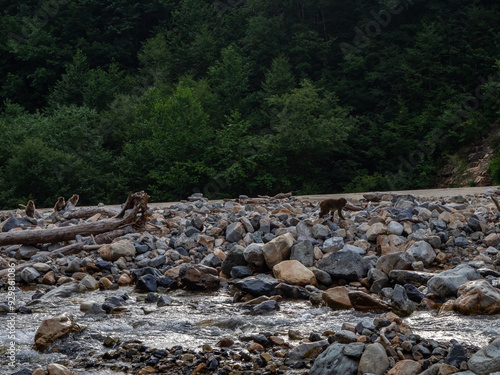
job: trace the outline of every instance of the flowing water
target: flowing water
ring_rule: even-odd
[[[214,346],[221,337],[229,337],[235,340],[242,336],[264,332],[280,332],[286,340],[288,329],[298,330],[306,339],[311,332],[338,331],[344,322],[356,323],[367,317],[372,319],[379,315],[347,311],[333,311],[326,307],[314,308],[308,301],[285,300],[280,303],[280,311],[270,315],[260,316],[247,315],[245,310],[233,303],[231,293],[224,289],[214,294],[194,293],[178,290],[169,294],[173,300],[172,305],[159,308],[143,301],[144,296],[134,292],[132,288],[121,288],[120,293],[125,292],[131,297],[125,310],[118,314],[101,316],[87,315],[80,311],[81,301],[92,301],[101,304],[107,296],[117,295],[117,291],[98,291],[81,294],[65,299],[56,299],[31,306],[34,314],[18,314],[16,318],[16,333],[17,365],[15,369],[8,367],[5,353],[10,340],[5,329],[0,329],[0,374],[9,374],[24,367],[31,369],[56,361],[67,365],[77,374],[88,373],[83,369],[73,368],[72,364],[82,359],[91,360],[109,350],[101,344],[106,336],[118,336],[122,342],[140,339],[144,345],[157,348],[168,348],[178,345],[198,351],[204,343]],[[454,340],[483,347],[492,337],[500,335],[500,315],[492,316],[467,317],[451,313],[439,317],[431,312],[417,312],[405,320],[416,334],[441,341]],[[85,325],[86,329],[74,338],[67,339],[60,346],[62,353],[41,354],[31,349],[36,331],[43,320],[65,312],[71,313],[78,324]],[[16,295],[18,306],[23,306],[30,301],[34,291],[19,291]],[[93,374],[101,375],[110,374],[110,370],[93,371]],[[0,318],[0,324],[5,328],[7,317],[3,314]]]

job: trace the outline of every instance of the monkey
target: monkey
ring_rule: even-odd
[[[54,212],[58,212],[64,209],[66,204],[65,199],[66,198],[62,197],[63,196],[59,197],[55,205],[54,206]]]
[[[347,204],[347,200],[345,198],[342,198],[338,199],[329,199],[325,200],[320,203],[320,211],[319,216],[320,218],[329,213],[332,212],[332,218],[334,214],[335,209],[336,211],[337,209],[338,215],[341,219],[346,220],[343,216],[342,211],[343,207]]]
[[[66,211],[75,209],[77,203],[79,199],[79,195],[77,194],[73,194],[71,198],[69,198],[66,204],[65,211],[66,209]]]
[[[26,206],[25,211],[26,216],[33,218],[35,217],[35,205],[33,201],[31,200],[29,200]]]

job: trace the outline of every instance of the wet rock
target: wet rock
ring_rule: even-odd
[[[500,372],[500,338],[497,338],[487,346],[481,349],[476,353],[472,356],[468,362],[468,366],[471,371],[478,375],[484,375],[491,374],[495,372]]]
[[[67,298],[76,293],[79,291],[79,285],[77,284],[71,284],[67,285],[62,285],[48,292],[41,297],[42,300],[47,300],[51,299],[55,297],[62,298]]]
[[[359,291],[351,291],[348,295],[351,303],[355,310],[361,311],[384,312],[390,310],[390,306],[383,301],[363,292]]]
[[[240,279],[248,277],[253,275],[253,269],[247,266],[236,266],[232,268],[230,276],[235,279]]]
[[[412,284],[406,284],[405,283],[404,288],[409,299],[414,302],[419,303],[423,300],[422,299],[426,298],[426,295],[422,293]]]
[[[217,270],[207,266],[187,264],[182,266],[179,272],[179,278],[182,284],[187,288],[191,290],[217,290],[220,286],[220,279]]]
[[[335,310],[348,309],[352,308],[352,305],[348,295],[349,293],[349,289],[343,286],[331,288],[322,293],[322,297],[326,304],[331,308]]]
[[[282,282],[294,285],[304,286],[309,285],[317,285],[317,282],[314,273],[297,260],[288,260],[280,262],[273,267],[273,273],[276,279]]]
[[[254,277],[249,277],[239,281],[235,284],[239,289],[254,296],[259,296],[266,295],[268,296],[276,294],[275,288],[280,282],[274,278],[264,274],[260,274]]]
[[[311,241],[305,240],[307,241],[302,241],[296,244],[291,248],[291,252],[290,259],[292,260],[296,260],[303,264],[304,266],[308,267],[312,267],[314,263],[314,248]]]
[[[261,267],[265,264],[265,260],[264,255],[262,249],[263,244],[259,244],[255,243],[247,246],[243,252],[243,254],[245,261],[257,267]]]
[[[329,238],[323,243],[322,252],[326,254],[330,253],[337,252],[343,248],[344,246],[344,239],[341,237],[331,237],[333,238]]]
[[[318,261],[316,267],[328,273],[334,280],[339,279],[343,279],[349,281],[357,281],[365,276],[367,272],[367,269],[362,257],[358,254],[350,251],[345,252],[341,251],[341,252],[334,253]]]
[[[289,259],[291,250],[294,240],[293,236],[290,232],[280,236],[265,244],[262,248],[263,254],[267,265],[271,269],[277,264],[284,260]]]
[[[238,266],[244,266],[249,265],[245,259],[244,254],[245,249],[241,246],[235,245],[226,253],[226,257],[222,263],[221,268],[222,272],[227,275],[231,275],[231,271],[233,267]]]
[[[370,373],[376,375],[384,375],[386,371],[389,367],[389,360],[385,349],[382,345],[377,343],[367,345],[362,355],[361,356],[358,369],[358,373],[361,374]]]
[[[450,349],[448,354],[445,359],[445,363],[456,367],[460,367],[460,363],[465,362],[467,359],[466,355],[466,351],[464,347],[458,343],[455,342]]]
[[[442,298],[453,297],[457,295],[459,287],[468,281],[480,279],[481,277],[478,271],[466,264],[461,264],[453,269],[444,271],[430,279],[427,284],[430,293],[433,293]]]
[[[73,372],[71,371],[66,367],[60,364],[54,363],[52,363],[47,365],[47,371],[48,375],[73,375]]]
[[[129,297],[125,294],[118,296],[113,296],[107,297],[101,307],[106,313],[110,314],[116,311],[122,310],[124,305],[125,305],[128,298]],[[98,310],[95,311],[98,312]]]
[[[460,286],[457,293],[458,297],[454,304],[454,309],[464,315],[490,315],[500,313],[500,290],[494,287],[487,280],[475,280],[473,281],[469,281]]]
[[[37,330],[35,334],[33,349],[42,352],[51,344],[57,340],[66,337],[72,333],[77,333],[81,331],[81,327],[75,322],[72,316],[66,313],[64,313],[55,317],[44,320]]]
[[[408,298],[406,291],[404,287],[396,283],[394,290],[391,300],[391,307],[394,313],[402,317],[409,316],[416,308],[416,304]]]
[[[433,262],[436,257],[436,253],[432,247],[428,242],[424,241],[416,241],[407,251],[407,253],[413,256],[415,260],[423,262],[424,266],[428,266]]]
[[[345,344],[335,343],[327,347],[316,359],[308,375],[329,375],[333,374],[352,375],[357,375],[359,360],[355,358],[344,355]]]
[[[140,277],[137,282],[137,290],[140,292],[146,293],[151,292],[156,292],[158,288],[157,282],[157,278],[154,276],[150,274],[146,274],[146,275]]]
[[[397,253],[393,253],[382,256],[377,260],[376,267],[377,268],[388,274],[393,270],[407,270],[411,269],[412,263],[416,260],[411,254],[404,252],[399,252]]]
[[[230,242],[236,242],[240,241],[243,237],[245,233],[245,229],[243,225],[239,222],[235,222],[230,224],[229,224],[227,228],[226,229],[226,240]]]
[[[162,295],[158,298],[157,302],[157,306],[159,307],[170,306],[172,303],[172,299],[170,296],[166,295]]]
[[[269,314],[274,313],[279,310],[279,305],[277,301],[273,300],[269,300],[258,304],[254,306],[250,306],[250,311],[249,309],[250,314],[255,315],[265,315]]]

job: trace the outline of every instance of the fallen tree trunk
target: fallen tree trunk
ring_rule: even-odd
[[[45,229],[29,230],[0,233],[0,246],[16,244],[25,244],[52,243],[72,240],[78,235],[85,236],[96,235],[116,230],[128,225],[139,227],[144,227],[147,220],[146,214],[148,209],[147,206],[148,195],[142,191],[138,193],[130,194],[124,207],[120,213],[111,219],[106,219],[93,223],[87,223],[71,226],[52,229]]]
[[[80,208],[64,214],[61,218],[66,220],[79,219],[86,219],[91,217],[97,214],[100,214],[104,216],[113,217],[117,215],[117,212],[100,207],[87,207],[83,208]]]

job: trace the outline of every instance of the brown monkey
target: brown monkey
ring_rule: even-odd
[[[334,214],[335,209],[338,213],[338,215],[341,219],[346,220],[343,216],[342,211],[343,207],[347,204],[347,200],[345,198],[341,198],[339,199],[329,199],[325,200],[320,203],[320,209],[319,218],[323,217],[323,216],[332,212],[332,218]]]
[[[26,206],[25,211],[26,216],[33,218],[35,217],[35,205],[33,201],[31,200],[29,200]]]
[[[75,209],[77,203],[79,199],[79,195],[74,193],[72,197],[68,199],[65,209],[66,211]]]
[[[59,197],[54,207],[54,212],[58,212],[64,209],[66,204],[65,199],[66,198],[62,197],[63,196]]]

